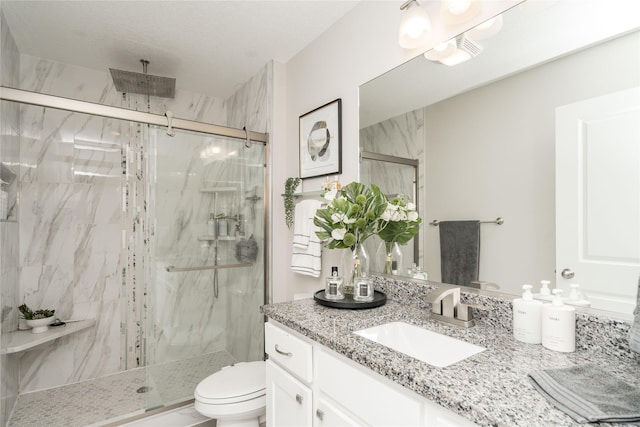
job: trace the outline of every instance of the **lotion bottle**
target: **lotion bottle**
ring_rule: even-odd
[[[207,236],[211,237],[215,236],[216,232],[215,216],[214,213],[211,213],[209,219],[207,223]]]
[[[564,304],[562,296],[562,289],[553,289],[554,298],[552,303],[543,304],[542,313],[542,345],[549,349],[561,352],[575,352],[575,331],[576,321],[575,308]]]
[[[565,303],[571,305],[575,306],[590,307],[591,303],[587,299],[585,295],[581,292],[579,284],[573,283],[575,284],[570,284],[570,290],[569,297],[565,301]]]
[[[513,333],[516,340],[526,343],[533,344],[541,344],[541,329],[542,303],[541,301],[534,300],[531,292],[532,286],[528,284],[522,285],[523,293],[522,298],[518,298],[513,301]]]
[[[550,281],[548,280],[543,280],[539,283],[541,283],[541,287],[539,293],[534,295],[534,298],[537,299],[547,301],[552,301],[553,299],[550,288],[549,287]]]

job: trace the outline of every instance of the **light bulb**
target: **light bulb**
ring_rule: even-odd
[[[400,23],[399,32],[399,43],[401,47],[408,49],[412,49],[421,47],[427,44],[430,38],[431,24],[428,14],[416,1],[413,1],[406,6]]]
[[[468,35],[475,40],[480,40],[485,39],[494,35],[500,31],[503,25],[503,18],[501,14],[480,24],[467,32]]]
[[[446,0],[442,2],[441,9],[441,18],[446,25],[458,25],[468,22],[478,15],[482,8],[480,0]]]
[[[459,15],[463,14],[470,8],[471,4],[471,0],[449,0],[446,7],[451,14],[455,15]]]

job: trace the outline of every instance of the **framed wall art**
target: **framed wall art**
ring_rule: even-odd
[[[342,173],[341,156],[341,99],[337,99],[299,117],[299,150],[300,178],[307,178]]]

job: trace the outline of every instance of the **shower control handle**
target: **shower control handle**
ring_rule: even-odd
[[[275,344],[275,349],[277,353],[285,356],[290,357],[293,355],[291,352],[287,352],[283,351],[278,348],[278,344]]]

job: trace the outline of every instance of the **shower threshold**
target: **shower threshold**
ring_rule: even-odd
[[[8,426],[15,427],[30,425],[46,425],[50,427],[76,427],[116,425],[137,416],[148,416],[150,410],[162,411],[171,406],[176,407],[186,404],[192,399],[196,385],[207,376],[225,366],[237,362],[227,351],[221,351],[187,359],[170,362],[143,368],[138,368],[98,378],[53,388],[19,395],[15,404]],[[145,394],[137,391],[143,386],[149,388]]]

